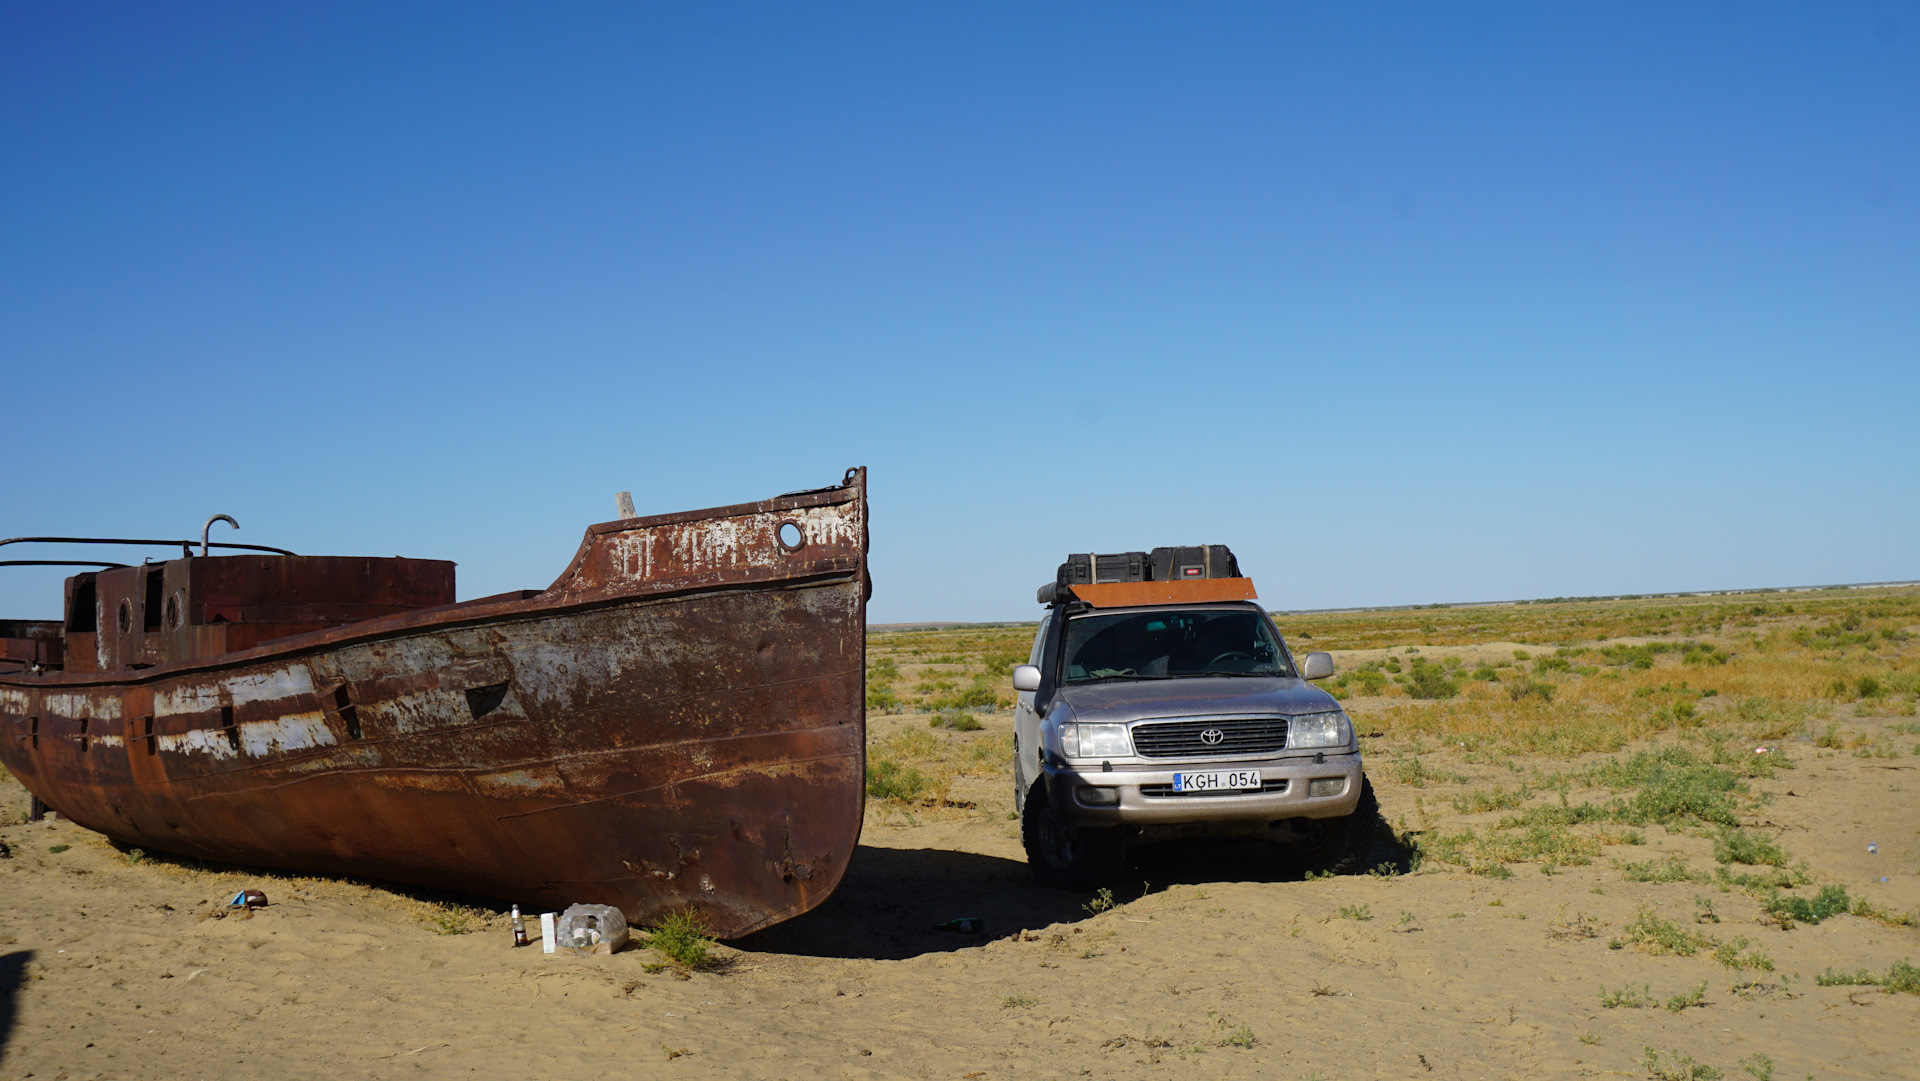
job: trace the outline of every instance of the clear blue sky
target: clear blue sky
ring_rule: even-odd
[[[1229,542],[1277,609],[1920,578],[1920,4],[901,5],[13,4],[0,8],[0,378],[9,472],[0,533],[188,534],[215,511],[244,524],[234,539],[315,552],[457,559],[462,597],[547,584],[625,488],[644,514],[750,500],[872,468],[874,621],[1033,618],[1032,592],[1068,551]],[[57,615],[59,574],[0,569],[0,616]]]

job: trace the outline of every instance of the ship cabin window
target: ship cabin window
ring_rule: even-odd
[[[80,576],[72,592],[71,606],[67,618],[66,631],[76,633],[91,633],[97,631],[97,589],[93,575]]]
[[[165,599],[165,564],[156,564],[147,568],[145,576],[145,594],[143,608],[143,631],[152,632],[162,629],[162,616]]]

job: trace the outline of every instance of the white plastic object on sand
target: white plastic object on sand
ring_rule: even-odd
[[[555,913],[547,912],[540,915],[543,953],[551,954],[556,951]]]
[[[629,934],[624,915],[617,909],[606,905],[574,904],[564,911],[556,922],[556,942],[558,950],[580,956],[616,953],[628,944]]]

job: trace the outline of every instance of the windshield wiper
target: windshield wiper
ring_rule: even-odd
[[[1268,678],[1288,678],[1285,674],[1268,672],[1219,671],[1202,673],[1198,675],[1209,677],[1245,677]]]
[[[1136,674],[1113,674],[1102,676],[1093,676],[1067,681],[1068,685],[1081,685],[1118,680],[1161,680],[1179,678],[1183,677],[1168,675]]]

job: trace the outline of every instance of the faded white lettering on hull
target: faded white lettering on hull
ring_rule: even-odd
[[[155,741],[159,750],[187,754],[206,754],[217,759],[237,758],[240,752],[231,745],[223,729],[196,728],[183,733],[157,735]]]
[[[242,750],[249,755],[262,756],[337,744],[336,740],[320,712],[308,712],[285,716],[269,721],[246,722],[238,726]]]
[[[220,708],[221,704],[218,684],[184,684],[161,690],[154,695],[153,704],[155,717],[164,717],[212,712]]]
[[[313,693],[313,687],[309,673],[304,667],[292,667],[231,678],[227,684],[235,706],[254,702],[279,701]]]
[[[48,715],[69,719],[117,719],[121,717],[121,702],[117,697],[101,696],[96,697],[75,693],[50,693],[43,697],[43,708]]]
[[[252,757],[261,757],[293,751],[336,745],[337,740],[320,712],[307,712],[266,720],[245,722],[235,727],[240,748],[236,749],[224,728],[198,728],[177,734],[156,735],[156,744],[160,750],[188,754],[207,754],[218,759],[236,758],[243,753]]]

